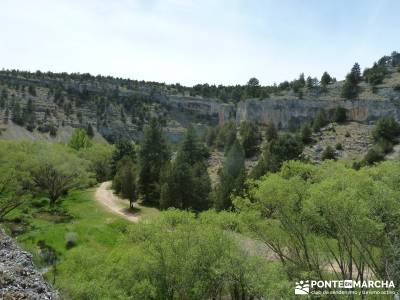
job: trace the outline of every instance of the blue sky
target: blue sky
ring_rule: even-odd
[[[324,70],[341,80],[356,60],[362,68],[370,66],[378,58],[395,50],[400,52],[400,1],[338,0],[333,1],[317,0],[242,1],[234,0],[86,0],[0,0],[0,68],[31,70],[77,72],[107,75],[190,85],[198,83],[225,84],[245,84],[250,77],[256,76],[263,85],[293,79],[303,72],[307,75],[320,77]]]

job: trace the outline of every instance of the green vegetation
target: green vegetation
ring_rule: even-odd
[[[316,115],[313,122],[313,130],[314,132],[318,132],[322,127],[328,124],[328,119],[324,110],[319,110]]]
[[[321,157],[323,161],[324,160],[335,160],[336,158],[335,150],[330,146],[327,146],[324,150]]]
[[[214,205],[218,210],[229,209],[232,207],[231,196],[234,195],[239,195],[242,191],[244,184],[246,173],[245,175],[244,160],[244,151],[238,141],[236,140],[228,152],[222,168],[219,173],[220,183],[217,187],[215,191],[214,200]]]
[[[70,140],[68,145],[72,148],[76,150],[84,149],[85,148],[89,148],[92,144],[92,143],[89,137],[84,129],[78,128],[79,129],[75,129]]]
[[[164,169],[161,176],[161,184],[160,209],[166,209],[172,207],[183,209],[187,209],[195,211],[202,211],[211,207],[210,195],[211,189],[211,182],[207,172],[207,168],[205,160],[208,154],[204,146],[198,139],[195,131],[193,127],[189,126],[184,139],[180,146],[175,160],[169,163]]]
[[[208,212],[196,218],[194,214],[172,210],[162,213],[158,221],[130,226],[116,247],[109,251],[105,248],[99,250],[95,253],[87,249],[77,247],[71,250],[68,257],[59,268],[60,273],[71,278],[68,282],[60,281],[60,289],[73,299],[202,299],[226,297],[233,299],[250,299],[254,297],[267,296],[284,298],[289,294],[288,283],[282,273],[280,266],[275,263],[266,261],[259,257],[251,256],[239,246],[233,235],[219,226],[215,225],[220,216],[212,212]]]
[[[254,156],[258,151],[258,146],[261,140],[261,136],[257,125],[256,124],[251,122],[245,121],[240,124],[240,127],[239,131],[241,139],[241,142],[245,152],[245,156],[248,158]]]
[[[277,172],[280,168],[283,162],[287,160],[291,160],[298,159],[303,150],[303,145],[300,137],[289,134],[283,134],[272,140],[271,140],[265,145],[260,158],[257,164],[250,174],[251,177],[256,179],[270,172]]]
[[[284,267],[287,276],[292,279],[308,277],[317,278],[321,280],[357,278],[363,279],[370,278],[388,279],[389,265],[399,260],[398,252],[394,252],[396,248],[400,207],[398,173],[400,169],[400,162],[386,162],[371,168],[366,168],[356,171],[334,161],[329,161],[317,166],[292,161],[284,164],[280,172],[263,177],[252,185],[247,197],[237,198],[234,202],[238,211],[246,217],[249,234],[260,240],[277,256]]]
[[[398,143],[398,137],[400,134],[400,125],[395,121],[393,117],[381,117],[377,122],[372,132],[372,136],[374,141],[373,147],[369,149],[367,153],[361,162],[360,161],[361,165],[371,165],[377,162],[384,160],[385,154],[390,153],[393,149],[393,145]]]
[[[133,204],[136,200],[137,196],[137,187],[136,172],[135,167],[132,160],[128,156],[124,156],[119,162],[117,167],[117,171],[115,176],[113,180],[112,186],[116,193],[121,195],[124,199],[128,199],[130,203],[130,208],[133,209]]]
[[[358,85],[360,83],[361,79],[361,74],[360,67],[358,63],[355,63],[351,70],[349,74],[347,74],[345,82],[342,89],[341,95],[343,98],[350,99],[356,99],[360,91],[360,89]]]
[[[307,124],[303,124],[301,127],[300,131],[301,139],[304,144],[308,144],[312,142],[312,131],[309,125]]]
[[[226,155],[217,186],[212,191],[205,165],[207,152],[190,126],[173,161],[167,160],[160,169],[160,204],[162,208],[174,207],[195,212],[182,211],[171,209],[146,218],[146,222],[133,224],[108,213],[92,199],[93,189],[87,189],[102,172],[96,172],[101,165],[106,165],[110,176],[113,159],[117,162],[114,184],[122,195],[134,202],[138,198],[135,175],[140,173],[140,165],[136,165],[131,145],[111,147],[94,143],[91,147],[76,150],[64,145],[32,142],[1,142],[0,207],[19,196],[15,208],[2,215],[3,225],[25,248],[34,253],[37,265],[49,268],[46,276],[69,299],[205,299],[214,298],[251,299],[264,297],[277,298],[291,298],[294,281],[307,277],[321,280],[358,278],[365,279],[400,280],[398,269],[394,268],[400,259],[397,239],[400,210],[398,173],[400,169],[400,162],[388,162],[355,170],[335,161],[325,161],[319,166],[288,160],[297,158],[302,149],[300,137],[288,134],[279,134],[267,144],[262,157],[265,169],[258,179],[245,182],[244,151],[239,141],[235,140]],[[70,169],[57,159],[64,157],[66,163],[74,169],[82,168],[82,176],[78,176],[80,184],[72,186],[51,206],[49,191],[35,188],[35,169],[45,164],[41,159],[43,152],[63,173]],[[139,214],[153,214],[153,209],[142,207]],[[160,141],[147,139],[149,150]],[[90,157],[91,150],[99,148],[99,157]],[[207,210],[213,205],[221,212]]]
[[[161,170],[168,160],[170,155],[169,150],[162,132],[162,129],[159,123],[156,119],[152,119],[149,125],[145,129],[143,142],[139,154],[139,162],[140,166],[139,177],[139,189],[145,202],[150,204],[157,205],[160,197],[159,183]]]

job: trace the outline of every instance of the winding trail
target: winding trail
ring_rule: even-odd
[[[100,186],[96,189],[95,193],[95,197],[96,201],[103,205],[105,208],[113,213],[118,215],[131,222],[137,223],[140,219],[139,215],[135,213],[132,213],[129,209],[128,201],[122,199],[116,195],[114,193],[111,188],[111,181],[107,181],[100,184]]]

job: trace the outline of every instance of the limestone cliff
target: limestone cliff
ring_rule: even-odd
[[[283,100],[266,99],[262,100],[249,100],[240,102],[237,107],[235,121],[239,123],[246,120],[256,122],[259,124],[265,125],[271,122],[280,128],[288,128],[291,123],[296,126],[304,122],[312,121],[319,110],[323,109],[328,112],[332,112],[339,106],[347,109],[347,116],[348,120],[366,123],[373,121],[382,116],[393,116],[400,121],[400,103],[397,101],[367,100],[321,100],[293,99]]]

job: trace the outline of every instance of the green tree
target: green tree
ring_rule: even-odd
[[[78,129],[75,129],[68,144],[69,146],[70,147],[76,150],[78,150],[90,147],[92,144],[92,143],[85,130],[80,128],[76,128]]]
[[[267,143],[264,148],[261,156],[257,164],[253,169],[250,175],[253,178],[258,178],[270,172],[277,172],[280,168],[283,162],[289,160],[298,159],[303,150],[303,145],[299,138],[295,136],[289,134],[285,134],[280,136],[275,140],[273,140]]]
[[[30,170],[31,175],[35,186],[40,193],[45,193],[49,199],[52,206],[53,206],[59,201],[60,197],[67,194],[72,189],[86,186],[91,183],[91,175],[87,171],[87,162],[79,158],[74,154],[69,152],[64,148],[56,146],[50,146],[48,145],[39,153],[35,165]]]
[[[260,91],[260,86],[259,81],[258,79],[253,77],[254,78],[250,78],[247,84],[247,93],[250,97],[254,98],[259,97]]]
[[[133,205],[136,200],[137,189],[136,178],[136,174],[135,167],[131,158],[126,156],[119,161],[116,174],[113,180],[113,187],[117,193],[118,193],[124,198],[128,199],[130,204],[130,208],[133,208]]]
[[[139,162],[140,166],[139,177],[139,189],[146,203],[158,204],[160,191],[159,184],[161,170],[170,157],[170,155],[168,147],[162,131],[162,127],[154,117],[145,129],[144,134],[144,138],[139,153]]]
[[[219,127],[216,143],[217,147],[221,150],[223,150],[226,152],[228,151],[234,142],[235,142],[237,133],[235,124],[232,122],[228,122]]]
[[[22,114],[21,107],[19,103],[19,102],[14,103],[12,106],[11,117],[11,118],[13,122],[20,126],[24,125],[24,120]]]
[[[356,171],[333,161],[327,161],[318,167],[298,162],[286,162],[279,173],[269,175],[254,183],[248,192],[251,198],[236,198],[234,202],[236,208],[244,218],[253,237],[263,242],[280,260],[289,278],[295,278],[309,272],[321,280],[325,280],[327,276],[342,280],[353,278],[365,278],[367,268],[372,271],[377,278],[387,278],[387,267],[393,260],[388,256],[394,243],[393,235],[398,229],[397,223],[400,204],[397,200],[398,180],[393,180],[392,174],[397,174],[399,163],[391,163]],[[334,264],[339,267],[327,275],[326,266]]]
[[[245,152],[245,157],[251,157],[255,155],[258,151],[258,146],[260,142],[261,138],[260,133],[258,127],[255,123],[245,121],[240,124],[239,134],[240,132],[241,141],[243,148]]]
[[[125,157],[129,157],[134,163],[136,160],[136,153],[135,148],[133,143],[126,139],[122,138],[123,139],[120,139],[116,142],[114,150],[112,154],[111,169],[112,174],[114,175],[116,174],[117,166],[120,160]]]
[[[97,182],[103,182],[112,179],[113,174],[112,169],[112,162],[113,148],[106,144],[94,143],[91,147],[87,148],[83,148],[79,150],[79,155],[84,159],[89,162],[88,170],[92,173],[94,173],[96,177]]]
[[[311,143],[312,139],[312,131],[309,125],[307,124],[303,124],[301,127],[300,131],[301,139],[304,144],[307,144]]]
[[[389,141],[393,143],[395,142],[397,137],[400,133],[400,127],[393,117],[381,117],[377,122],[372,132],[372,135],[375,142],[379,142],[381,140],[385,140]]]
[[[269,122],[271,123],[268,123],[265,134],[266,138],[267,141],[271,141],[277,139],[278,137],[278,132],[273,122]]]
[[[361,74],[360,67],[358,63],[355,63],[351,70],[351,71],[348,75],[347,73],[346,79],[342,88],[341,95],[344,98],[348,99],[352,99],[357,98],[357,97],[359,93],[360,89],[358,85],[360,83],[361,79]]]
[[[346,117],[347,111],[345,108],[339,106],[335,109],[334,116],[334,121],[338,123],[342,123],[346,121],[347,119],[347,115]]]
[[[95,137],[94,136],[94,130],[91,124],[89,123],[88,123],[86,131],[88,136],[91,138]]]
[[[321,158],[323,160],[335,160],[336,158],[335,150],[330,146],[328,145],[323,152]]]
[[[328,72],[325,71],[322,76],[320,81],[322,86],[325,87],[329,84],[331,83],[332,79]]]
[[[316,115],[313,122],[313,131],[315,132],[319,131],[322,127],[328,124],[328,121],[324,110],[319,110]]]
[[[35,96],[37,95],[35,86],[31,85],[29,85],[28,90],[28,91],[31,96]]]
[[[31,192],[31,184],[29,176],[22,171],[17,169],[15,164],[11,163],[11,161],[7,159],[6,161],[7,154],[0,151],[0,154],[4,154],[0,160],[0,221],[3,221],[4,217],[8,215],[11,212],[25,203],[29,200]]]
[[[183,141],[180,146],[180,150],[177,155],[177,160],[181,160],[184,161],[190,165],[192,165],[197,162],[201,161],[207,157],[208,157],[208,151],[205,146],[201,143],[198,138],[195,130],[193,126],[189,125],[186,131],[185,137]]]
[[[204,147],[199,141],[193,127],[189,126],[184,139],[181,144],[175,160],[166,167],[162,173],[161,182],[160,208],[164,209],[172,207],[197,211],[208,209],[210,205],[209,195],[211,191],[211,183],[205,163]]]
[[[245,176],[244,155],[244,151],[238,141],[235,141],[231,148],[228,152],[223,165],[219,173],[220,182],[215,191],[215,207],[219,210],[230,209],[232,205],[231,196],[235,195],[239,195],[242,191],[244,184]]]

